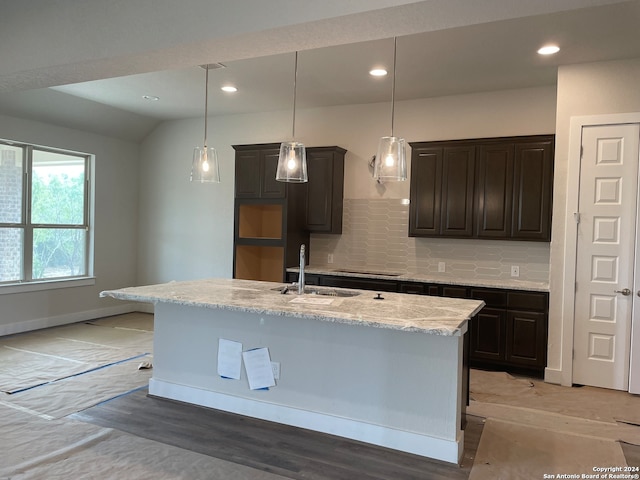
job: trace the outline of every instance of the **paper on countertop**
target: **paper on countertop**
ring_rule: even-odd
[[[242,352],[242,356],[244,360],[245,370],[246,370],[250,389],[253,390],[275,386],[275,381],[268,349],[263,347]]]
[[[242,343],[220,338],[219,339],[217,372],[220,376],[233,379],[240,379],[242,359]]]

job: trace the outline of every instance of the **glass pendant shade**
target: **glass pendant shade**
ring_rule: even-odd
[[[208,82],[210,64],[202,66],[206,71],[205,78],[205,94],[204,117],[204,140],[203,147],[195,147],[193,154],[192,166],[190,180],[193,183],[220,183],[219,163],[216,150],[212,147],[207,147],[207,132],[208,110]]]
[[[375,180],[380,182],[389,181],[403,181],[407,179],[407,168],[405,150],[406,152],[406,143],[403,137],[388,136],[380,138],[377,154],[375,159],[373,176]]]
[[[277,181],[296,183],[303,183],[308,181],[307,171],[306,152],[304,145],[299,142],[292,141],[281,143],[277,167],[276,176]]]
[[[404,139],[399,137],[394,136],[395,96],[396,64],[397,38],[394,36],[393,53],[393,70],[391,100],[391,135],[380,138],[377,154],[374,161],[373,177],[377,182],[382,183],[386,181],[405,181],[407,177],[406,154],[405,156],[406,144]]]
[[[212,147],[195,147],[193,155],[193,158],[191,174],[191,182],[200,183],[220,183],[219,163],[216,150]]]

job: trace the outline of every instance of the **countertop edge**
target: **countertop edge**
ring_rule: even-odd
[[[339,271],[347,269],[329,269],[321,267],[307,266],[304,271],[309,274],[313,274],[373,279],[397,281],[463,286],[485,288],[493,288],[522,291],[550,292],[550,288],[548,282],[538,282],[523,280],[508,280],[498,279],[494,280],[486,279],[467,279],[456,277],[441,277],[429,276],[421,274],[403,273],[386,275],[382,273],[375,273],[357,272],[355,268],[352,272]],[[286,269],[287,272],[299,273],[299,267],[291,267]]]
[[[409,323],[401,326],[381,322],[371,319],[347,318],[331,314],[330,312],[313,310],[309,312],[291,311],[268,308],[255,307],[242,305],[234,305],[212,302],[202,302],[181,298],[172,298],[138,294],[123,290],[109,290],[100,292],[100,297],[109,297],[120,300],[126,300],[152,304],[167,303],[184,306],[252,313],[257,314],[300,318],[304,319],[349,325],[384,329],[451,337],[464,335],[468,330],[468,321],[483,308],[485,304],[482,300],[467,300],[477,302],[478,306],[465,319],[455,318],[443,318],[437,321],[442,322],[451,322],[455,324],[445,328],[431,327],[420,327]]]

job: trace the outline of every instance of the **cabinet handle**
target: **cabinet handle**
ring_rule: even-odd
[[[621,290],[614,290],[615,293],[620,293],[625,296],[629,296],[631,293],[630,289],[626,288],[625,288]],[[639,294],[640,296],[640,291]]]

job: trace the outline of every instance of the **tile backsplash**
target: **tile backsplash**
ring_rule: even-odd
[[[519,280],[548,282],[549,276],[549,242],[535,242],[459,239],[421,238],[408,237],[408,221],[409,205],[399,199],[344,199],[343,235],[312,234],[310,244],[310,264],[315,267],[340,268],[361,268],[431,275],[484,279],[511,279],[511,265],[519,266]],[[445,273],[439,273],[437,265],[442,261],[445,265]],[[333,264],[328,264],[328,254],[333,254]]]

